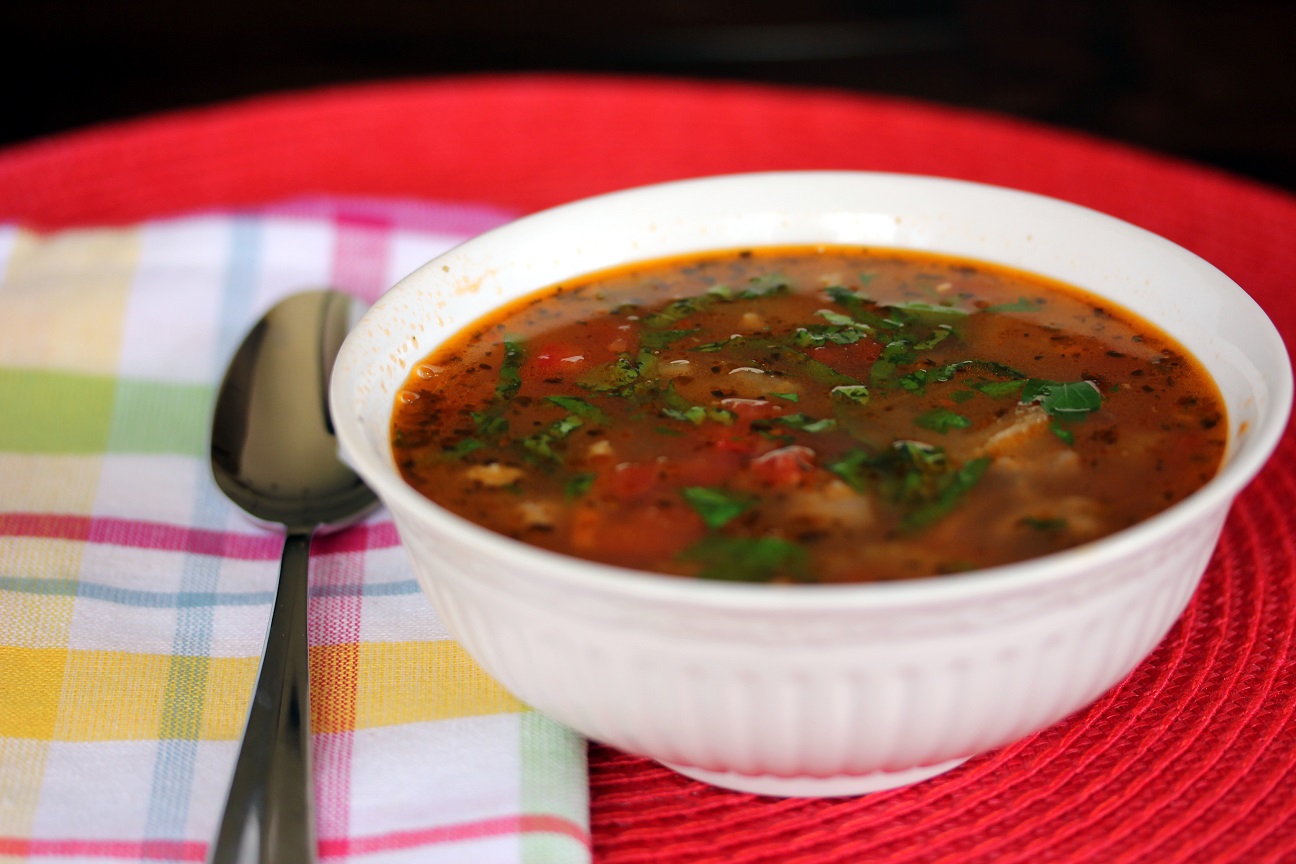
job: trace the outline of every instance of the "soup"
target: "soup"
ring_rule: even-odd
[[[514,302],[466,328],[417,365],[397,396],[390,441],[405,481],[449,511],[512,538],[568,555],[661,574],[737,581],[830,583],[893,580],[964,572],[1064,550],[1128,527],[1180,501],[1209,480],[1222,464],[1228,429],[1221,395],[1201,366],[1167,335],[1110,302],[1040,277],[980,262],[903,251],[819,246],[744,249],[640,263],[573,279]]]

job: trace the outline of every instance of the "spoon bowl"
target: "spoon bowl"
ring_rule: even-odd
[[[259,522],[298,528],[347,524],[375,504],[374,494],[339,458],[327,401],[327,388],[337,350],[363,309],[349,296],[335,291],[321,290],[292,294],[270,310],[252,327],[231,361],[216,401],[211,438],[211,464],[216,485],[237,505]]]

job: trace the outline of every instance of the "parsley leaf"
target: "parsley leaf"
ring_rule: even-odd
[[[569,412],[599,425],[606,425],[610,422],[608,417],[601,409],[578,397],[560,395],[548,396],[547,401],[554,403]]]
[[[640,342],[642,346],[649,348],[661,348],[695,333],[698,332],[697,328],[692,329],[648,330],[641,331]]]
[[[482,412],[472,412],[471,416],[476,426],[477,431],[482,437],[491,438],[501,437],[509,431],[509,421],[498,408]]]
[[[863,329],[871,329],[865,325],[857,322],[849,316],[826,309],[820,309],[815,313],[824,318],[830,324],[840,327],[853,327]]]
[[[886,344],[870,370],[870,380],[875,384],[883,384],[894,375],[899,366],[913,362],[916,356],[909,341],[905,340],[895,340]]]
[[[786,575],[799,581],[808,581],[808,556],[803,548],[792,542],[773,537],[731,537],[719,535],[709,535],[680,554],[681,560],[699,562],[703,567],[698,577],[708,579],[747,582],[769,582],[781,575]]]
[[[1050,424],[1050,431],[1068,446],[1074,446],[1074,433],[1055,422]]]
[[[836,427],[837,421],[833,418],[825,418],[817,419],[802,413],[796,413],[773,418],[771,422],[782,424],[794,429],[811,433],[817,433],[831,430]]]
[[[900,526],[906,530],[915,530],[931,524],[950,512],[968,491],[976,485],[989,464],[989,459],[974,459],[956,468],[947,458],[943,449],[917,441],[898,440],[886,451],[874,454],[857,447],[826,466],[857,492],[871,491],[900,508]]]
[[[718,350],[743,365],[766,369],[786,369],[824,385],[857,384],[854,378],[838,372],[828,365],[792,347],[772,339],[760,336],[735,336],[721,343],[714,343],[709,346],[699,346],[693,350]]]
[[[890,330],[895,328],[897,322],[889,322],[881,315],[877,313],[877,307],[867,298],[843,286],[830,286],[824,290],[831,301],[850,310],[855,321],[876,330]],[[867,284],[867,280],[863,280],[863,284]]]
[[[553,449],[554,444],[566,438],[573,431],[583,425],[581,418],[575,415],[569,415],[551,424],[546,430],[522,438],[519,442],[523,448],[531,454],[546,459],[560,461],[561,457]]]
[[[719,409],[698,405],[690,405],[683,408],[668,406],[661,408],[661,415],[668,418],[700,425],[707,420],[712,420],[725,425],[731,425],[734,421],[734,414],[724,409]]]
[[[910,512],[902,521],[902,526],[908,529],[915,529],[927,526],[943,517],[953,509],[965,494],[973,488],[984,473],[990,462],[989,458],[979,458],[969,461],[952,473],[944,475],[932,501]]]
[[[920,301],[908,301],[889,305],[886,309],[901,311],[913,314],[944,316],[959,318],[965,317],[970,313],[957,307],[931,304]]]
[[[1003,397],[1018,394],[1026,383],[1025,379],[1018,378],[1004,381],[990,381],[975,383],[970,386],[984,394],[993,398]]]
[[[1014,302],[989,306],[979,311],[986,313],[1017,312],[1026,312],[1035,311],[1040,308],[1043,304],[1042,300],[1037,302],[1025,297],[1020,297]]]
[[[926,412],[915,419],[915,423],[921,427],[941,434],[945,434],[952,429],[960,429],[969,427],[972,423],[968,417],[942,407],[938,407]]]
[[[773,294],[785,293],[791,290],[792,284],[786,275],[779,272],[773,272],[751,278],[748,282],[748,287],[741,292],[739,296],[744,299],[748,299]]]
[[[585,494],[592,486],[596,475],[593,473],[577,473],[572,475],[564,482],[564,495],[566,499],[570,500],[578,498]]]
[[[1038,402],[1048,415],[1056,417],[1070,419],[1082,419],[1101,407],[1101,395],[1096,385],[1089,381],[1069,382],[1060,382],[1032,378],[1027,381],[1019,398],[1022,404]]]
[[[521,386],[521,380],[520,369],[525,358],[525,352],[521,343],[514,340],[505,340],[503,344],[504,356],[499,373],[495,394],[497,400],[506,402],[516,395]]]
[[[647,327],[655,329],[664,329],[679,321],[704,310],[719,300],[721,296],[714,294],[704,294],[683,298],[673,301],[661,309],[642,318]]]
[[[860,405],[867,405],[870,398],[868,386],[861,384],[846,384],[833,387],[830,393],[832,398]]]
[[[443,450],[444,453],[452,458],[460,458],[476,450],[486,446],[483,442],[475,438],[468,437],[460,439],[452,446]]]
[[[643,320],[646,326],[655,330],[666,328],[677,322],[707,309],[718,302],[727,302],[733,299],[729,288],[724,285],[715,285],[702,294],[676,299],[661,309],[646,316]]]
[[[1018,520],[1018,524],[1039,531],[1056,531],[1063,530],[1067,527],[1067,523],[1066,519],[1060,518],[1043,518],[1026,516]]]
[[[710,487],[686,487],[681,489],[681,495],[685,500],[702,518],[709,529],[718,529],[750,508],[756,502],[752,497],[735,493],[722,489]]]
[[[942,367],[926,369],[919,369],[898,379],[899,386],[906,391],[922,394],[930,383],[951,381],[957,373],[967,370],[974,370],[1011,379],[1008,381],[997,381],[970,385],[991,395],[998,395],[993,390],[997,387],[1003,387],[1005,393],[1015,392],[1021,388],[1025,378],[1023,374],[1012,368],[998,362],[971,359],[949,363]]]
[[[651,384],[652,375],[658,362],[657,357],[648,351],[641,350],[633,359],[628,353],[619,355],[615,360],[592,369],[581,377],[577,383],[581,386],[593,391],[623,397],[632,396],[643,384]]]

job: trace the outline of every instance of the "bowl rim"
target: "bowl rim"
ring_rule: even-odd
[[[1168,239],[1119,218],[1063,199],[1003,186],[925,174],[840,170],[750,172],[694,177],[632,187],[583,198],[529,214],[468,239],[428,261],[391,287],[365,314],[366,320],[379,318],[411,292],[414,281],[447,256],[469,246],[503,239],[593,210],[619,206],[641,195],[665,195],[706,186],[771,182],[873,180],[949,188],[1037,203],[1077,217],[1100,220],[1181,260],[1203,266],[1236,301],[1249,304],[1267,327],[1251,336],[1265,343],[1260,350],[1284,359],[1278,379],[1267,378],[1270,408],[1248,432],[1246,446],[1238,453],[1231,427],[1228,460],[1205,485],[1180,502],[1138,523],[1104,537],[1059,552],[964,573],[880,582],[769,584],[683,578],[605,564],[547,550],[501,535],[440,507],[413,488],[364,444],[355,411],[341,410],[349,398],[342,369],[369,365],[356,355],[356,341],[349,335],[342,347],[328,391],[342,457],[362,474],[386,504],[390,499],[464,538],[466,543],[493,547],[490,554],[529,571],[528,578],[545,577],[577,591],[634,596],[640,600],[761,609],[771,608],[824,609],[845,605],[893,606],[956,602],[974,597],[1046,586],[1150,548],[1194,524],[1209,520],[1214,510],[1226,510],[1269,460],[1284,434],[1292,410],[1293,382],[1290,356],[1272,320],[1244,289],[1200,256]]]

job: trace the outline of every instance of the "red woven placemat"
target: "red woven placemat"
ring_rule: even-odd
[[[499,205],[524,211],[634,184],[713,173],[796,168],[891,170],[959,177],[1041,192],[1098,208],[1158,232],[1204,256],[1242,284],[1274,318],[1290,349],[1296,336],[1296,305],[1288,286],[1296,265],[1296,198],[1225,175],[1100,141],[995,117],[885,99],[768,87],[618,79],[511,77],[385,84],[285,95],[94,129],[0,152],[0,219],[44,226],[131,221],[165,213],[323,193],[418,197]],[[779,862],[1296,861],[1296,563],[1290,519],[1296,457],[1290,432],[1272,463],[1240,498],[1201,588],[1187,612],[1152,657],[1099,703],[1029,740],[969,762],[951,774],[909,789],[842,800],[775,800],[723,792],[598,745],[591,749],[592,818],[597,862]]]

